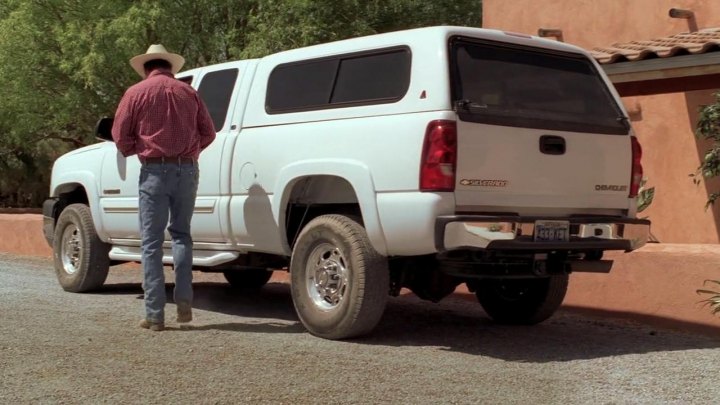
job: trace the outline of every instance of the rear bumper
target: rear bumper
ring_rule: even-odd
[[[58,201],[58,198],[52,198],[44,201],[43,206],[43,230],[44,236],[46,240],[51,247],[53,246],[54,233],[56,221],[55,212]]]
[[[439,216],[436,221],[435,244],[438,252],[468,249],[482,249],[486,250],[540,252],[565,251],[581,252],[613,250],[632,251],[645,245],[649,239],[650,225],[649,220],[618,217],[573,216],[567,217],[533,217],[509,216],[459,215],[459,216]],[[570,236],[568,242],[534,242],[534,225],[537,220],[566,221],[570,222]]]

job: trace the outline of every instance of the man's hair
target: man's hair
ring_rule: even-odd
[[[162,59],[154,59],[144,63],[144,69],[147,71],[151,71],[157,69],[165,69],[169,70],[173,69],[171,63],[166,60]]]

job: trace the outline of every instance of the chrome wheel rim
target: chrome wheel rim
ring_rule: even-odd
[[[313,304],[323,310],[329,311],[335,308],[341,304],[347,292],[349,272],[348,264],[341,252],[339,248],[329,243],[322,243],[313,249],[308,258],[306,269],[306,286],[308,294]]]
[[[62,236],[61,249],[60,253],[64,271],[71,276],[79,270],[81,259],[81,254],[84,247],[82,237],[78,228],[75,224],[69,224],[65,229]]]

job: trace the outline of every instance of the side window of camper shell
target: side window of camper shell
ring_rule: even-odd
[[[408,47],[394,47],[374,51],[341,55],[327,58],[315,59],[278,65],[270,74],[266,96],[266,111],[270,114],[274,114],[389,103],[397,102],[404,97],[410,85],[411,53]]]

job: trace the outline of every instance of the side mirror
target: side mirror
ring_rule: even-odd
[[[99,119],[96,125],[95,130],[96,138],[103,141],[113,141],[111,132],[113,124],[114,118],[108,117],[104,117]]]

